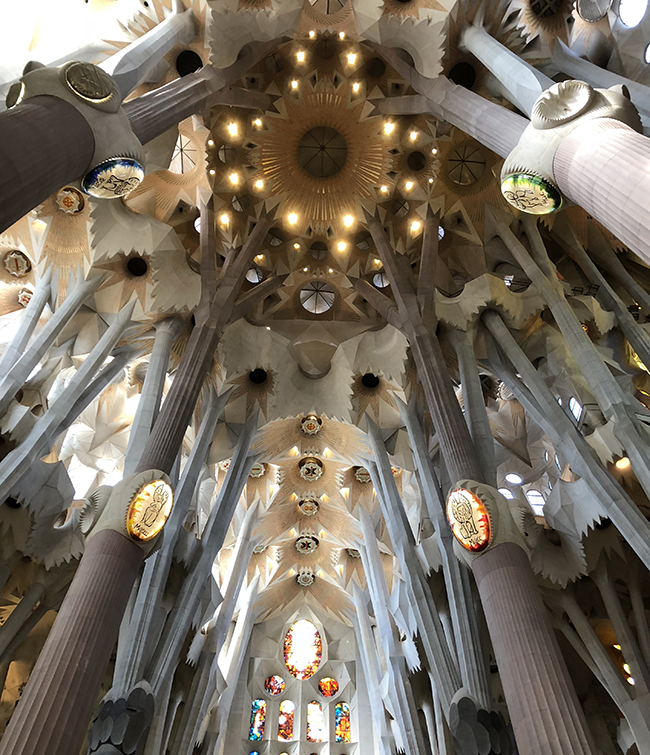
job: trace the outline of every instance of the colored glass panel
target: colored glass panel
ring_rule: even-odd
[[[447,499],[447,517],[455,537],[464,548],[470,551],[479,552],[483,550],[491,543],[491,525],[489,513],[484,503],[470,491],[463,488],[457,488],[450,492]]]
[[[249,735],[249,740],[255,741],[262,740],[264,736],[264,732],[266,715],[266,701],[259,699],[253,701],[251,708],[251,713]]]
[[[264,687],[266,692],[270,695],[279,695],[283,693],[285,689],[285,682],[283,678],[278,675],[272,675],[265,680]]]
[[[307,707],[307,731],[306,738],[308,742],[322,742],[324,733],[324,718],[321,704],[316,701],[311,701]]]
[[[320,664],[322,656],[322,642],[319,632],[313,623],[308,620],[303,619],[294,622],[287,632],[284,641],[284,661],[289,671],[296,679],[303,680],[310,678],[317,670]]]
[[[323,696],[328,697],[333,697],[338,693],[339,689],[339,685],[337,681],[333,678],[329,677],[325,677],[319,681],[318,686],[319,691]]]
[[[350,742],[350,709],[348,704],[344,702],[338,702],[335,707],[335,740],[337,743],[344,742]]]
[[[291,741],[293,737],[294,718],[295,706],[293,702],[289,700],[283,700],[279,707],[278,730],[278,739],[282,741]]]

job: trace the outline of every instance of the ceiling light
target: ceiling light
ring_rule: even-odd
[[[411,232],[415,233],[419,231],[421,227],[421,222],[416,220],[412,222],[411,227]]]
[[[264,184],[263,180],[259,179],[255,181],[255,188],[262,189],[264,185]]]
[[[355,64],[356,60],[357,57],[355,53],[349,53],[347,56],[347,60],[348,64],[353,65]]]
[[[225,213],[220,216],[220,221],[223,225],[227,225],[229,222],[229,216]]]
[[[228,124],[227,129],[230,135],[233,136],[237,136],[238,132],[238,127],[236,123],[232,122]]]
[[[511,484],[521,485],[523,482],[523,478],[519,475],[515,473],[509,473],[505,475],[505,481]]]
[[[617,644],[616,644],[612,646],[614,647],[613,648],[619,651],[621,650],[621,646]]]
[[[194,227],[197,232],[200,233],[201,225],[201,218],[200,216],[195,219],[194,223]]]
[[[373,264],[377,266],[379,266],[382,264],[380,259],[376,258],[373,259]]]
[[[290,85],[293,90],[296,90],[298,87],[298,81],[294,79],[295,80],[292,80]]]
[[[253,125],[258,128],[262,126],[262,122],[261,118],[257,118],[253,120]]]
[[[337,245],[337,248],[339,252],[342,252],[346,250],[347,246],[346,242],[344,241],[339,241]]]
[[[304,269],[303,267],[303,272],[307,273],[308,272],[308,268],[306,266]]]
[[[409,191],[413,188],[414,184],[412,181],[407,181],[405,184],[405,190],[408,191]]]
[[[296,224],[298,220],[298,215],[295,213],[290,213],[287,218],[288,222],[292,225]]]
[[[229,179],[231,183],[231,184],[236,185],[239,183],[239,178],[238,174],[233,172],[229,175]]]
[[[334,272],[332,268],[329,268],[328,270],[329,274],[333,274],[333,272]]]
[[[353,92],[358,93],[360,90],[360,83],[358,82],[354,82],[352,87],[353,91]]]
[[[417,139],[418,135],[417,131],[413,130],[415,131],[411,131],[409,136],[410,136],[411,141],[415,141]]]
[[[623,457],[616,461],[615,465],[618,470],[627,470],[630,466],[630,461],[628,457]]]
[[[383,184],[380,188],[380,191],[383,193],[387,193],[388,191],[388,186],[384,185]]]
[[[209,172],[210,175],[213,176],[217,173],[216,172],[214,169],[210,169]]]
[[[341,31],[338,36],[342,41],[345,37],[345,32]]]
[[[433,184],[434,183],[434,179],[433,178],[429,178],[428,181],[429,184]]]
[[[390,135],[393,131],[395,127],[395,124],[391,122],[386,122],[384,125],[384,132],[386,135]]]
[[[304,62],[305,58],[305,53],[304,51],[300,51],[296,53],[296,57],[297,61],[301,63]]]
[[[254,259],[258,261],[260,261],[264,259],[264,255],[262,254],[257,254]]]
[[[310,30],[309,33],[309,38],[314,39],[316,35],[316,33],[314,30]]]
[[[343,217],[343,222],[346,227],[351,227],[354,221],[354,219],[352,215],[347,215]]]
[[[629,664],[625,663],[624,662],[623,667],[624,671],[628,674],[632,673],[631,672],[631,670]]]
[[[271,327],[270,326],[266,326],[266,330],[270,331],[271,329]]]
[[[431,153],[434,155],[436,155],[438,151],[436,147],[432,148]]]
[[[211,139],[210,138],[207,142],[207,145],[211,147],[214,146],[214,141]]]
[[[293,244],[294,249],[299,250],[300,248],[300,244],[297,242]]]
[[[633,686],[635,685],[635,681],[634,678],[630,677],[627,677],[626,679],[627,683]]]

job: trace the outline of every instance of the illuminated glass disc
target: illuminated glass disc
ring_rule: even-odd
[[[325,677],[319,681],[318,686],[319,691],[323,696],[328,697],[333,697],[338,693],[339,689],[339,685],[337,681],[333,678],[329,677]]]
[[[133,498],[128,509],[126,519],[126,526],[128,534],[135,539],[141,541],[148,541],[155,537],[162,529],[171,511],[173,500],[173,493],[171,488],[165,481],[157,480],[143,485]]]
[[[285,689],[285,682],[283,678],[278,675],[273,675],[268,677],[265,681],[264,687],[266,692],[270,695],[279,695],[283,693]]]
[[[451,525],[453,534],[461,545],[469,551],[478,552],[483,550],[489,545],[491,538],[491,526],[489,514],[484,504],[476,495],[465,489],[460,488],[451,491],[447,499],[447,517]]]

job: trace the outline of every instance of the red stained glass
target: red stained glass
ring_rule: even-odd
[[[264,687],[266,692],[270,695],[279,695],[283,693],[285,689],[285,681],[278,675],[272,675],[265,680]]]
[[[319,632],[313,623],[304,618],[293,623],[285,636],[283,648],[285,663],[289,671],[296,679],[303,680],[310,678],[317,670],[320,664],[322,656],[322,642]]]
[[[283,700],[279,707],[278,730],[278,739],[281,741],[291,741],[293,738],[293,733],[295,706],[293,702],[289,700]]]
[[[338,693],[339,689],[339,685],[337,681],[333,678],[329,677],[325,677],[319,681],[318,686],[319,691],[323,696],[328,697],[333,697]]]

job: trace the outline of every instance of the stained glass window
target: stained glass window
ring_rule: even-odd
[[[266,701],[259,699],[253,701],[251,708],[251,713],[249,735],[249,740],[257,741],[263,739],[264,733],[266,714]]]
[[[322,641],[316,626],[308,620],[302,619],[295,622],[288,630],[284,640],[284,661],[289,671],[296,679],[303,680],[310,678],[317,670],[320,664],[322,655]]]
[[[268,677],[265,681],[264,686],[266,692],[270,695],[279,695],[283,693],[285,689],[285,682],[281,676],[277,675],[273,675]]]
[[[339,689],[339,685],[337,681],[333,678],[329,677],[325,677],[319,681],[318,686],[319,691],[323,696],[328,697],[333,697],[338,693]]]
[[[295,706],[293,702],[289,700],[285,700],[281,702],[279,709],[278,728],[278,739],[281,741],[291,741],[293,738],[294,716]]]
[[[308,742],[322,742],[324,733],[324,718],[321,704],[315,700],[307,704],[307,731],[306,738]]]
[[[335,740],[337,743],[342,742],[350,742],[350,709],[348,704],[344,702],[340,702],[335,705]]]

